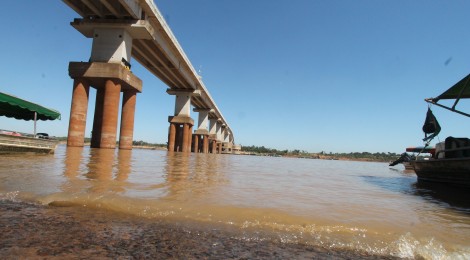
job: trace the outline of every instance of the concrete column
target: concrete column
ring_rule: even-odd
[[[209,129],[209,134],[212,135],[218,134],[217,133],[217,122],[218,120],[214,118],[210,118],[212,119],[209,119],[209,124],[210,122]]]
[[[81,79],[75,79],[73,88],[71,108],[67,142],[67,146],[76,147],[84,147],[84,140],[87,114],[89,93],[89,85],[85,80]]]
[[[132,149],[133,138],[134,124],[135,113],[136,99],[136,91],[127,90],[123,92],[123,100],[121,114],[121,125],[120,129],[119,148],[122,149]]]
[[[186,151],[191,152],[192,136],[193,136],[192,132],[193,134],[193,125],[189,125],[188,140],[188,148],[187,148],[188,150]]]
[[[203,150],[202,148],[203,153],[208,153],[209,151],[209,135],[204,135],[203,140]]]
[[[116,83],[109,79],[105,83],[104,103],[103,110],[102,125],[101,129],[100,148],[105,148],[114,149],[116,145],[116,137],[118,117],[120,96],[121,88],[120,84],[116,84]]]
[[[213,141],[212,139],[212,144],[211,149],[212,147],[211,153],[216,154],[217,145],[217,141],[214,139]]]
[[[222,142],[217,143],[218,145],[218,154],[222,154]]]
[[[190,146],[189,139],[189,135],[190,131],[189,128],[189,124],[183,124],[183,138],[182,147],[181,151],[184,152],[189,152],[188,150],[189,144]]]
[[[198,120],[198,126],[197,130],[209,131],[208,130],[208,124],[209,118],[208,118],[210,110],[211,109],[194,109],[194,111],[199,113]]]
[[[182,151],[183,136],[183,132],[182,128],[180,124],[177,124],[176,127],[176,134],[177,132],[175,143],[175,150],[173,151],[180,152]]]
[[[216,125],[216,138],[219,142],[221,140],[221,136],[222,126],[221,122],[218,121]]]
[[[177,116],[186,117],[190,117],[191,94],[190,92],[189,92],[182,92],[184,93],[179,93],[174,96],[176,96],[175,105],[175,110],[174,115]]]
[[[172,123],[170,123],[169,135],[168,142],[168,150],[169,152],[173,152],[175,151],[175,147],[176,131],[176,125]]]
[[[91,140],[91,144],[90,144],[92,148],[100,148],[101,138],[101,133],[102,123],[104,104],[104,96],[105,92],[104,88],[98,88],[96,94],[95,107],[93,124]]]
[[[195,153],[199,153],[199,136],[198,134],[194,134],[193,141],[194,139],[193,144],[193,152]]]
[[[115,63],[122,64],[123,57],[126,61],[130,62],[132,46],[132,42],[133,40],[129,33],[123,28],[95,28],[93,32],[93,36],[92,51],[91,55],[90,60],[94,62],[98,62]]]

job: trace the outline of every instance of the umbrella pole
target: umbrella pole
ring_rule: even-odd
[[[34,137],[36,137],[36,126],[37,116],[37,112],[34,112]]]

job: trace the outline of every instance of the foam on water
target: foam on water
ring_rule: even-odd
[[[241,208],[225,206],[203,205],[192,205],[181,203],[135,199],[110,195],[76,194],[55,193],[38,198],[40,203],[44,205],[59,205],[105,209],[113,211],[150,219],[174,221],[182,221],[198,227],[205,226],[209,229],[216,227],[220,229],[228,229],[239,234],[239,238],[252,241],[275,240],[285,243],[297,243],[325,247],[325,248],[361,251],[376,255],[393,256],[404,258],[445,259],[470,259],[470,247],[463,245],[454,245],[447,248],[433,237],[423,238],[415,238],[411,232],[403,234],[384,232],[384,230],[373,230],[362,227],[342,225],[332,225],[326,220],[314,220],[289,214],[289,213],[273,209],[253,208]],[[18,199],[18,193],[14,196]]]

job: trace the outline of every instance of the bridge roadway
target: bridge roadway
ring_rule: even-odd
[[[122,51],[121,56],[117,55],[120,63],[122,57],[123,64],[130,66],[130,60],[131,56],[161,80],[169,87],[166,93],[177,96],[175,107],[175,118],[177,118],[180,110],[188,109],[188,104],[178,104],[178,97],[190,94],[190,104],[194,107],[194,111],[207,111],[207,119],[211,120],[210,133],[214,134],[213,127],[217,133],[217,138],[234,145],[234,135],[223,115],[170,29],[163,17],[152,0],[62,0],[65,4],[77,12],[82,18],[74,19],[71,25],[85,36],[94,39],[91,61],[103,61],[102,55],[106,56],[105,62],[113,63],[112,56],[116,56],[116,52]],[[98,36],[107,35],[114,29],[120,29],[125,31],[130,38],[123,50],[118,50],[111,54],[107,54],[100,48]],[[73,78],[78,77],[71,74],[81,73],[79,77],[83,76],[80,65],[70,62],[69,72]],[[172,135],[171,121],[173,117],[169,117],[170,127],[169,137]],[[141,92],[141,82],[139,87],[135,87],[137,92]],[[123,83],[123,88],[128,85],[131,89],[133,84],[127,84]],[[224,133],[220,133],[219,127],[223,129]],[[130,46],[131,50],[124,50]],[[199,127],[206,127],[200,123]],[[100,112],[95,111],[95,116]],[[184,115],[189,117],[189,112]],[[199,120],[205,120],[200,116]],[[217,127],[212,121],[216,121]],[[69,126],[69,131],[73,126]]]

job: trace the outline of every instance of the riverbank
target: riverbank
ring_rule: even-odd
[[[99,210],[94,210],[86,208],[43,206],[21,202],[14,202],[0,199],[0,258],[5,259],[32,258],[63,259],[115,258],[186,259],[326,259],[394,259],[393,257],[373,256],[366,253],[328,249],[304,245],[282,243],[278,241],[242,238],[238,235],[226,230],[203,227],[180,223],[169,223],[157,220],[150,220]]]

